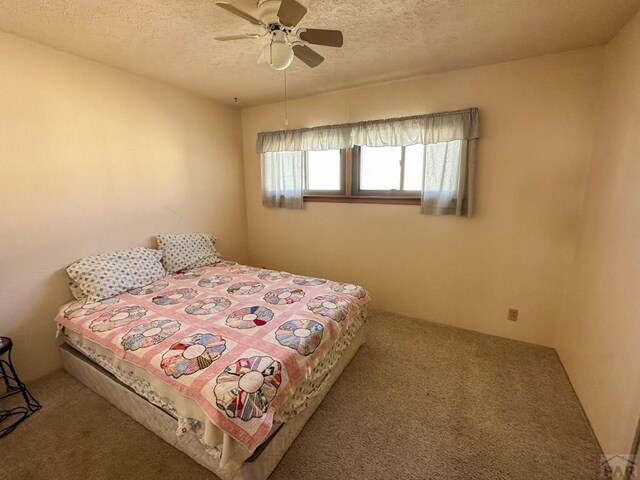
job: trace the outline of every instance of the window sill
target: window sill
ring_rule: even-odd
[[[350,203],[373,204],[414,205],[420,205],[421,201],[420,197],[387,196],[355,196],[321,195],[304,195],[304,202],[333,203]]]

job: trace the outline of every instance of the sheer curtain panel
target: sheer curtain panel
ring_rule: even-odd
[[[276,208],[303,209],[304,172],[306,152],[301,151],[266,152],[262,154],[262,202],[265,207]]]
[[[427,145],[425,149],[424,180],[421,198],[421,213],[427,215],[446,215],[471,216],[473,209],[473,199],[474,195],[473,182],[475,163],[475,149],[477,140],[458,140]]]

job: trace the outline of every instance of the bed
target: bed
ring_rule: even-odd
[[[110,402],[224,480],[262,480],[268,477],[365,339],[364,325],[369,294],[360,286],[258,268],[222,261],[217,264],[178,272],[147,285],[99,302],[77,301],[62,306],[56,318],[63,341],[61,351],[65,369]]]

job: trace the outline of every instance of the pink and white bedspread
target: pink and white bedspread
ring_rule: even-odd
[[[212,423],[252,451],[264,441],[271,429],[275,412],[287,399],[333,344],[352,319],[359,316],[370,299],[366,290],[358,286],[240,265],[225,261],[212,266],[193,269],[168,276],[151,284],[96,303],[77,301],[63,306],[56,318],[56,322],[109,350],[116,356],[143,368],[152,375],[197,403]]]

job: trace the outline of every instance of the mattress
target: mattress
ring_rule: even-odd
[[[62,307],[56,321],[64,327],[67,342],[153,403],[178,419],[177,435],[195,432],[210,454],[219,458],[220,467],[229,472],[240,467],[280,424],[301,412],[321,388],[332,368],[358,332],[364,321],[369,295],[359,286],[222,262],[216,265],[177,273],[151,284],[102,302],[73,302]]]
[[[345,368],[365,341],[364,325],[358,332],[331,371],[318,393],[301,412],[277,429],[267,442],[263,443],[239,469],[231,473],[221,470],[219,460],[212,456],[192,432],[176,437],[177,423],[175,419],[143,398],[129,387],[125,385],[92,361],[66,344],[61,345],[62,362],[65,370],[109,402],[170,444],[190,457],[195,461],[214,473],[222,480],[264,480],[268,478]]]

